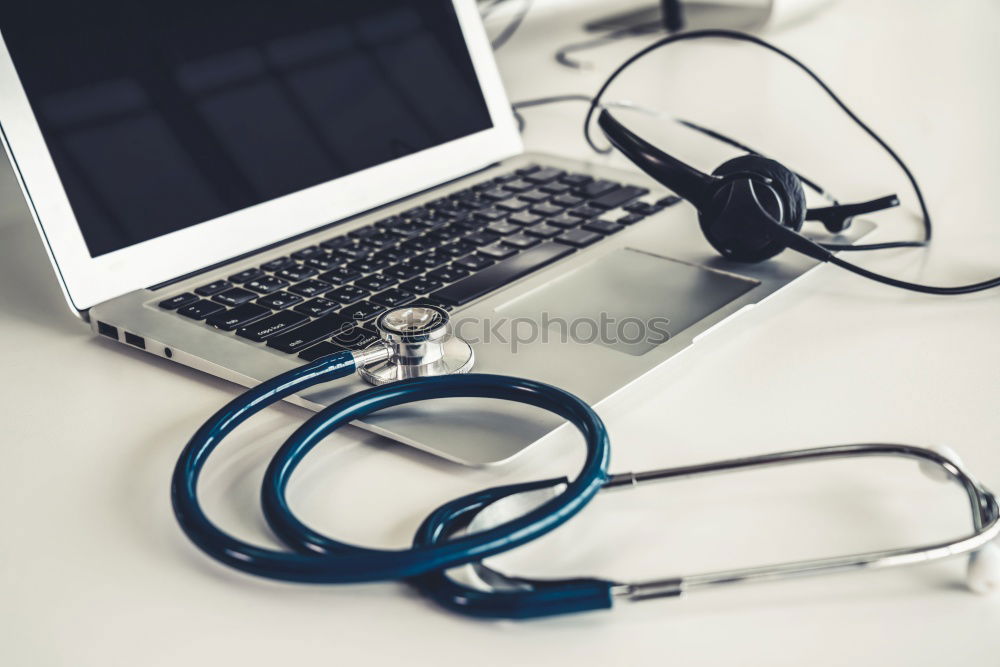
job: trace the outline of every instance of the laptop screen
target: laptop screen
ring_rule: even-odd
[[[491,122],[451,0],[367,0],[351,2],[324,0],[182,0],[166,3],[125,0],[91,0],[84,3],[0,2],[0,28],[92,257],[96,257],[492,127]]]

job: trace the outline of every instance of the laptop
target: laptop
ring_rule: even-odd
[[[699,232],[693,209],[643,175],[525,151],[474,0],[327,2],[243,0],[165,3],[94,0],[86,3],[4,3],[0,8],[0,116],[3,143],[70,307],[98,335],[248,387],[329,352],[371,345],[373,319],[390,307],[427,302],[450,310],[456,331],[475,345],[476,371],[527,377],[558,385],[597,405],[703,338],[710,329],[779,290],[815,264],[790,252],[765,266],[732,265],[715,256]],[[560,426],[559,419],[524,406],[473,399],[449,399],[403,406],[368,417],[357,426],[462,464],[483,465],[507,461]],[[314,411],[366,386],[358,379],[315,387],[289,400]]]

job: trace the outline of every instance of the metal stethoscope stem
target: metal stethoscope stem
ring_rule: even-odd
[[[909,445],[889,444],[852,444],[799,450],[726,460],[681,467],[611,475],[604,488],[629,487],[652,482],[687,479],[751,468],[773,467],[808,461],[877,456],[894,456],[916,459],[939,468],[964,489],[969,501],[973,527],[973,533],[958,540],[898,549],[875,551],[860,554],[690,575],[660,580],[619,584],[612,591],[615,596],[631,600],[638,600],[679,595],[707,588],[743,583],[773,581],[813,575],[864,569],[875,569],[923,563],[977,551],[990,544],[1000,533],[1000,513],[995,498],[953,460],[933,450]]]
[[[538,580],[504,573],[487,561],[468,564],[470,580],[479,584],[460,583],[445,572],[432,573],[415,582],[418,588],[441,605],[462,613],[487,617],[524,618],[610,608],[615,601],[639,601],[665,597],[676,597],[695,591],[741,583],[776,581],[813,575],[916,564],[971,553],[966,583],[975,591],[985,593],[1000,589],[1000,548],[991,542],[1000,534],[1000,512],[995,497],[964,470],[957,457],[921,447],[891,444],[859,444],[811,448],[672,468],[610,475],[603,489],[625,489],[650,483],[693,478],[753,468],[761,468],[811,461],[876,456],[892,456],[916,459],[931,477],[954,480],[963,488],[970,504],[973,528],[970,535],[951,541],[850,555],[633,582],[577,577],[559,580]],[[561,486],[560,480],[546,480],[538,482],[499,487],[449,502],[433,513],[417,533],[417,544],[444,541],[461,531],[471,535],[531,509],[540,498],[548,497]]]

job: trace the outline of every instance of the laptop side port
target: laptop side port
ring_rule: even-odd
[[[98,333],[115,340],[119,339],[117,327],[108,324],[104,322],[98,321],[97,326]]]
[[[146,349],[145,339],[142,337],[132,333],[126,331],[124,334],[124,339],[126,343],[141,349]]]

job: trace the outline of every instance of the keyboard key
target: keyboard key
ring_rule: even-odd
[[[419,277],[401,284],[400,288],[413,294],[425,294],[433,291],[443,286],[444,282],[425,276]]]
[[[422,206],[418,206],[407,210],[400,214],[402,218],[411,219],[417,219],[425,217],[428,213],[427,209]]]
[[[331,341],[334,344],[350,350],[361,350],[370,347],[380,340],[378,334],[363,327],[354,326],[338,332],[332,336]]]
[[[565,213],[554,217],[547,219],[546,224],[562,228],[572,228],[581,224],[584,221],[580,218]]]
[[[385,261],[389,263],[395,263],[403,260],[406,256],[406,252],[398,248],[389,248],[378,252],[371,256],[371,261]]]
[[[445,244],[449,242],[453,239],[456,232],[449,227],[448,229],[436,230],[425,234],[424,238],[431,242],[437,246]]]
[[[400,248],[410,255],[427,250],[437,245],[434,239],[423,237],[418,237],[405,242],[400,245]]]
[[[543,203],[535,205],[531,209],[532,213],[542,216],[551,216],[559,214],[564,210],[563,206],[551,203]]]
[[[241,284],[251,280],[253,280],[263,276],[263,272],[257,268],[250,268],[229,276],[229,280],[234,283]]]
[[[349,259],[360,259],[366,257],[371,254],[375,249],[374,247],[367,244],[353,244],[355,245],[345,246],[337,250],[339,254]]]
[[[261,265],[260,268],[265,271],[272,272],[280,270],[294,263],[289,257],[280,257],[269,261]]]
[[[269,294],[284,288],[289,284],[287,281],[276,278],[274,276],[266,275],[264,277],[250,281],[243,286],[260,294]]]
[[[518,169],[513,173],[519,176],[528,174],[536,171],[542,168],[536,164],[530,164],[526,166]]]
[[[323,281],[336,285],[352,281],[361,276],[361,271],[349,267],[342,267],[320,274],[317,278]]]
[[[467,243],[471,243],[477,246],[481,246],[490,244],[496,241],[499,237],[498,235],[488,232],[477,232],[479,233],[471,234],[464,239]]]
[[[441,251],[450,256],[457,257],[467,255],[476,249],[475,245],[462,240],[442,247]]]
[[[615,222],[599,219],[589,221],[583,225],[581,229],[606,235],[614,234],[625,228],[623,226]]]
[[[514,193],[511,191],[499,187],[495,187],[481,192],[481,196],[492,201],[502,201],[511,197]]]
[[[527,250],[433,293],[430,297],[455,305],[463,305],[498,288],[525,276],[574,252],[569,246],[548,242]]]
[[[427,274],[430,277],[447,283],[459,280],[467,276],[470,272],[466,269],[459,266],[452,265],[448,265],[432,271]]]
[[[560,243],[575,247],[581,247],[588,246],[604,237],[600,234],[579,229],[571,229],[566,231],[554,240]]]
[[[330,313],[301,326],[295,328],[288,332],[270,336],[267,340],[266,345],[277,350],[288,353],[296,353],[313,344],[331,336],[336,332],[352,326],[347,319],[336,313]]]
[[[496,208],[507,211],[514,212],[524,210],[529,206],[529,202],[516,198],[512,198],[497,203]]]
[[[364,259],[356,260],[351,262],[346,266],[350,269],[363,273],[371,273],[383,268],[391,263],[391,261],[383,258],[370,257]]]
[[[579,205],[585,201],[583,198],[569,194],[564,194],[555,197],[551,200],[554,204],[565,207],[571,207]]]
[[[590,201],[589,205],[595,207],[607,210],[608,209],[616,208],[640,196],[647,194],[650,191],[646,188],[631,186],[625,186],[605,194]]]
[[[454,261],[453,264],[468,270],[471,271],[477,271],[485,268],[493,264],[493,261],[480,255],[471,254]]]
[[[654,204],[644,201],[635,201],[622,207],[626,212],[647,216],[652,214],[660,210],[660,207]]]
[[[608,193],[620,187],[619,183],[603,179],[592,181],[581,187],[579,191],[581,195],[587,198],[596,198]]]
[[[542,189],[520,193],[518,197],[533,204],[537,204],[548,200],[552,195],[543,190],[553,186],[544,186]],[[562,188],[568,189],[568,186],[561,185]],[[553,184],[557,186],[561,184]]]
[[[341,310],[340,314],[346,318],[357,321],[363,321],[371,319],[385,311],[385,307],[368,301],[364,301],[351,305]]]
[[[194,290],[196,294],[203,296],[211,296],[232,287],[231,283],[225,280],[217,280],[197,288]]]
[[[196,320],[201,320],[213,314],[226,309],[223,305],[204,299],[179,308],[177,312],[181,315],[188,318]]]
[[[390,308],[406,304],[414,300],[415,296],[408,292],[398,289],[390,289],[370,297],[370,301]]]
[[[513,255],[518,251],[514,247],[498,242],[479,249],[478,252],[487,257],[494,260],[502,260]]]
[[[363,239],[369,238],[379,233],[378,227],[368,226],[356,229],[348,233],[348,236],[352,238]]]
[[[387,268],[382,273],[387,276],[400,280],[406,280],[422,273],[424,268],[404,262]]]
[[[318,273],[315,269],[296,264],[295,264],[280,270],[275,275],[280,278],[293,282],[298,282],[310,277]]]
[[[333,311],[341,307],[341,304],[322,297],[318,297],[304,303],[298,305],[293,308],[294,311],[312,317],[318,317]]]
[[[398,216],[391,216],[375,222],[375,226],[384,229],[390,229],[406,223],[403,219]]]
[[[282,311],[271,316],[237,329],[236,335],[256,342],[260,342],[273,335],[279,334],[309,321],[307,316],[291,311]]]
[[[378,248],[383,248],[391,246],[398,242],[398,238],[394,235],[380,231],[375,235],[367,238],[365,242]]]
[[[558,227],[545,224],[541,224],[526,229],[525,234],[545,239],[551,238],[559,234],[564,230]]]
[[[385,289],[395,284],[398,280],[381,274],[373,274],[365,278],[359,279],[355,284],[367,290],[378,291]]]
[[[448,263],[452,258],[448,255],[440,252],[432,251],[418,256],[409,261],[416,266],[421,266],[427,269],[435,268],[443,264]]]
[[[328,283],[319,280],[311,279],[299,283],[288,288],[288,291],[307,298],[313,297],[323,293],[333,287]]]
[[[351,243],[351,239],[347,236],[337,236],[320,243],[321,247],[327,250],[334,251]]]
[[[248,290],[237,287],[235,287],[226,291],[216,295],[212,299],[226,306],[236,306],[248,302],[257,297],[257,294]]]
[[[174,310],[198,300],[197,296],[191,293],[186,292],[159,302],[158,307],[168,310]]]
[[[519,225],[512,224],[507,221],[501,221],[490,224],[486,229],[487,231],[501,235],[505,235],[516,232],[520,229]],[[519,216],[523,214],[515,214]]]
[[[324,253],[309,258],[305,260],[304,264],[309,267],[324,271],[331,269],[342,264],[343,258],[328,254]]]
[[[301,351],[298,356],[306,361],[314,361],[320,358],[332,355],[344,351],[343,347],[327,341],[325,341]]]
[[[645,219],[645,216],[640,215],[636,214],[628,214],[617,219],[616,222],[620,224],[627,225],[631,225],[641,221]]]
[[[574,186],[582,186],[594,180],[590,175],[575,173],[571,173],[563,176],[560,180],[564,183]]]
[[[322,250],[317,246],[310,246],[294,252],[290,254],[292,258],[298,260],[305,260],[322,254]]]
[[[289,294],[285,292],[276,292],[271,294],[264,296],[258,298],[257,303],[265,306],[274,310],[281,310],[295,304],[303,301],[302,297],[295,294]]]
[[[528,248],[538,244],[540,239],[522,234],[516,234],[504,238],[502,242],[505,244],[521,249]]]
[[[477,210],[474,214],[475,218],[489,222],[500,220],[506,217],[507,213],[503,211],[492,208]]]
[[[565,171],[554,168],[543,168],[523,176],[526,181],[537,184],[543,184],[556,179],[564,175]]]
[[[271,314],[269,309],[253,303],[246,303],[235,308],[225,311],[219,312],[210,316],[206,320],[207,324],[225,331],[231,331],[237,328],[248,324]]]
[[[562,182],[553,182],[538,188],[543,194],[552,195],[561,194],[570,191],[570,185]]]
[[[505,188],[514,192],[522,192],[534,189],[535,184],[521,179],[517,179],[503,183]]]
[[[523,226],[528,226],[536,224],[542,220],[542,215],[526,212],[519,212],[508,217],[508,222]]]
[[[353,285],[348,285],[328,293],[327,298],[335,300],[343,304],[351,304],[367,297],[371,293],[367,290]]]
[[[601,214],[605,211],[588,205],[582,205],[566,212],[570,214],[582,218],[592,218]]]
[[[671,206],[681,201],[681,198],[674,195],[669,195],[662,198],[655,203],[659,206],[666,207]]]

